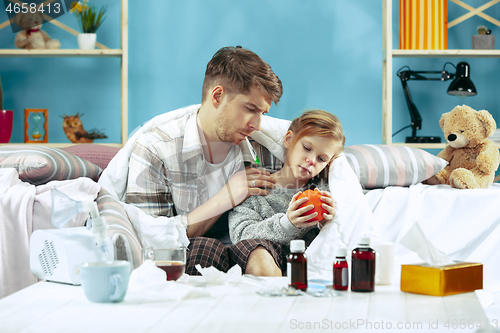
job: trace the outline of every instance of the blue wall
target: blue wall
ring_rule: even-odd
[[[202,80],[206,64],[216,50],[226,45],[241,45],[254,51],[270,64],[283,82],[284,92],[280,105],[271,107],[270,115],[291,120],[306,108],[321,108],[337,114],[342,121],[347,137],[347,145],[366,143],[381,143],[382,70],[382,1],[366,0],[220,0],[216,2],[203,0],[164,0],[142,1],[129,0],[129,132],[157,114],[200,101]],[[84,127],[102,129],[110,138],[99,142],[118,142],[120,138],[119,127],[120,97],[119,80],[119,60],[104,58],[0,58],[0,68],[5,98],[4,107],[15,110],[15,129],[11,142],[23,142],[24,108],[48,108],[50,115],[49,142],[68,142],[62,130],[60,114],[86,113],[82,119]],[[499,59],[469,59],[473,80],[479,92],[478,96],[461,100],[446,94],[448,83],[410,82],[412,95],[424,119],[422,135],[442,135],[438,123],[441,114],[459,104],[466,103],[477,109],[488,109],[500,121],[499,73],[490,69],[500,67]],[[108,4],[108,18],[98,32],[98,41],[112,48],[119,46],[119,0],[93,1]],[[450,29],[449,48],[471,48],[471,36],[479,24],[486,24],[499,36],[500,29],[479,18]],[[410,123],[400,83],[394,76],[394,130]],[[412,69],[441,69],[446,60],[455,63],[464,59],[404,59],[394,60],[394,70],[409,64]],[[61,41],[63,48],[76,48],[76,37],[46,23],[42,29]],[[0,30],[0,48],[13,48],[14,33],[8,28]],[[449,21],[467,11],[450,2]],[[397,23],[398,1],[394,1],[394,47],[398,48]],[[59,19],[77,30],[76,20],[72,14],[65,14]],[[500,18],[500,4],[486,11],[493,17]],[[400,142],[410,133],[409,128],[394,138]],[[485,1],[467,0],[475,8]],[[0,14],[1,23],[7,18]]]
[[[446,62],[450,62],[455,65],[462,61],[467,62],[470,66],[471,78],[478,92],[476,96],[464,98],[449,95],[446,93],[451,81],[409,81],[408,85],[413,99],[423,119],[422,130],[418,131],[418,136],[441,136],[444,143],[444,138],[438,123],[442,114],[450,111],[457,105],[466,104],[477,110],[489,110],[500,127],[500,58],[394,58],[393,63],[394,72],[393,83],[393,133],[403,127],[410,124],[410,120],[400,81],[396,74],[401,67],[408,65],[413,70],[442,70]],[[448,34],[448,49],[472,49],[472,40],[471,35],[477,34],[476,30],[478,26],[483,25],[492,30],[492,34],[496,36],[496,49],[500,48],[500,28],[477,16],[475,16],[449,29]],[[393,1],[393,48],[399,48],[398,1]],[[468,12],[468,11],[448,0],[448,21],[450,22]],[[485,14],[500,20],[500,4],[486,9]],[[394,137],[394,142],[403,142],[406,136],[411,136],[411,129],[407,129]],[[464,2],[475,8],[480,6],[488,1],[482,0],[469,0]],[[447,65],[446,70],[451,73],[455,71],[452,66]]]

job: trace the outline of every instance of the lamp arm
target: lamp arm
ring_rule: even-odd
[[[439,137],[417,137],[417,130],[422,129],[422,118],[416,106],[413,102],[407,82],[408,80],[433,81],[445,81],[453,79],[459,75],[468,78],[468,64],[464,63],[460,68],[460,74],[457,67],[457,73],[452,74],[446,71],[445,66],[452,63],[446,63],[441,71],[412,71],[409,66],[405,66],[399,69],[397,73],[401,81],[412,124],[403,128],[405,129],[411,126],[412,130],[412,137],[406,137],[406,143],[434,142],[438,143],[441,141]],[[449,92],[454,82],[454,80],[448,89],[448,94],[456,94],[456,91],[462,92],[463,87],[454,88],[452,92]],[[471,82],[472,88],[467,88],[467,94],[476,94],[475,89]],[[393,134],[393,136],[400,132],[401,130]]]
[[[422,123],[422,119],[414,103],[413,103],[407,82],[411,73],[408,71],[404,71],[397,74],[400,77],[405,97],[409,111],[411,119],[412,125],[411,123],[412,131],[412,137],[416,137],[416,131],[421,129]]]

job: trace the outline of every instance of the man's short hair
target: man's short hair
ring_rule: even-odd
[[[263,94],[267,96],[277,105],[282,95],[282,85],[281,81],[276,74],[272,71],[271,67],[256,54],[249,50],[238,46],[236,47],[223,47],[217,51],[207,65],[203,84],[202,99],[202,103],[206,99],[210,89],[217,85],[221,85],[230,94],[247,94],[253,86],[257,87]]]

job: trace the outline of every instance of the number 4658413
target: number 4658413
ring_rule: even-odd
[[[26,3],[18,4],[20,3],[9,3],[6,8],[6,12],[10,14],[15,13],[13,14],[22,13],[29,13],[27,12],[33,13],[38,12],[43,13],[47,12],[47,14],[59,14],[61,11],[61,3],[49,3],[44,7],[43,3],[39,4],[33,3],[28,4]]]

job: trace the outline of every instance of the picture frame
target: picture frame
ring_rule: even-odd
[[[25,109],[25,114],[24,143],[48,143],[48,109]]]

